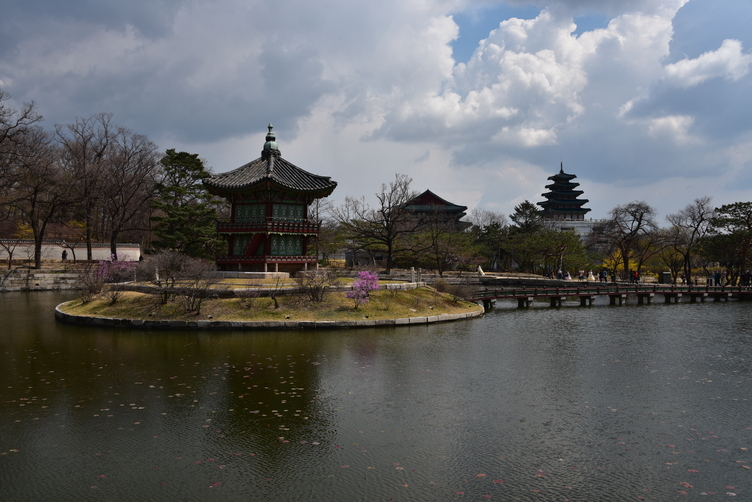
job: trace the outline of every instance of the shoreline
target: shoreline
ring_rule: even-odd
[[[485,311],[481,306],[476,310],[464,313],[374,320],[320,321],[234,321],[212,320],[181,321],[163,320],[153,320],[74,315],[63,312],[60,308],[76,300],[72,300],[57,305],[55,309],[55,317],[58,322],[76,325],[141,329],[180,330],[246,330],[250,331],[265,330],[298,329],[331,329],[421,325],[477,318],[483,316]]]

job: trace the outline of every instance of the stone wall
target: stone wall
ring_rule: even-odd
[[[67,290],[80,289],[79,277],[77,273],[65,270],[17,268],[9,271],[5,271],[0,278],[0,292],[36,291],[53,290]]]

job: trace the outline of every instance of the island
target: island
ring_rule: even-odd
[[[448,293],[443,293],[422,283],[378,284],[379,289],[368,292],[366,300],[353,298],[353,285],[341,286],[325,291],[320,299],[311,299],[311,292],[296,286],[217,289],[215,295],[204,295],[197,310],[191,310],[187,302],[198,301],[178,291],[146,291],[143,287],[115,288],[87,301],[81,298],[58,305],[55,312],[56,319],[61,322],[81,325],[155,329],[243,330],[348,328],[413,325],[469,319],[482,316],[485,311],[482,306]]]

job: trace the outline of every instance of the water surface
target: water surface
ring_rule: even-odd
[[[561,500],[708,500],[732,497],[751,501],[752,389],[751,303],[669,304],[517,309],[500,307],[480,319],[428,326],[328,331],[214,332],[159,332],[68,326],[54,322],[53,307],[71,296],[59,293],[14,293],[0,295],[0,483],[4,500],[326,501]]]

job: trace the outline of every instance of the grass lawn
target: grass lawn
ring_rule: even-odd
[[[408,291],[377,290],[370,293],[370,301],[355,308],[353,300],[346,298],[344,292],[332,292],[327,294],[322,302],[313,302],[301,294],[278,296],[279,308],[275,308],[273,299],[266,297],[251,299],[232,298],[228,299],[208,299],[203,302],[200,313],[192,312],[186,313],[179,297],[165,304],[160,304],[157,296],[132,292],[124,292],[121,298],[113,305],[103,296],[83,305],[80,299],[64,305],[61,310],[72,315],[138,319],[187,321],[208,319],[226,321],[339,321],[368,319],[375,320],[464,313],[483,309],[479,305],[461,300],[457,301],[450,295],[439,293],[431,288],[424,287]]]

